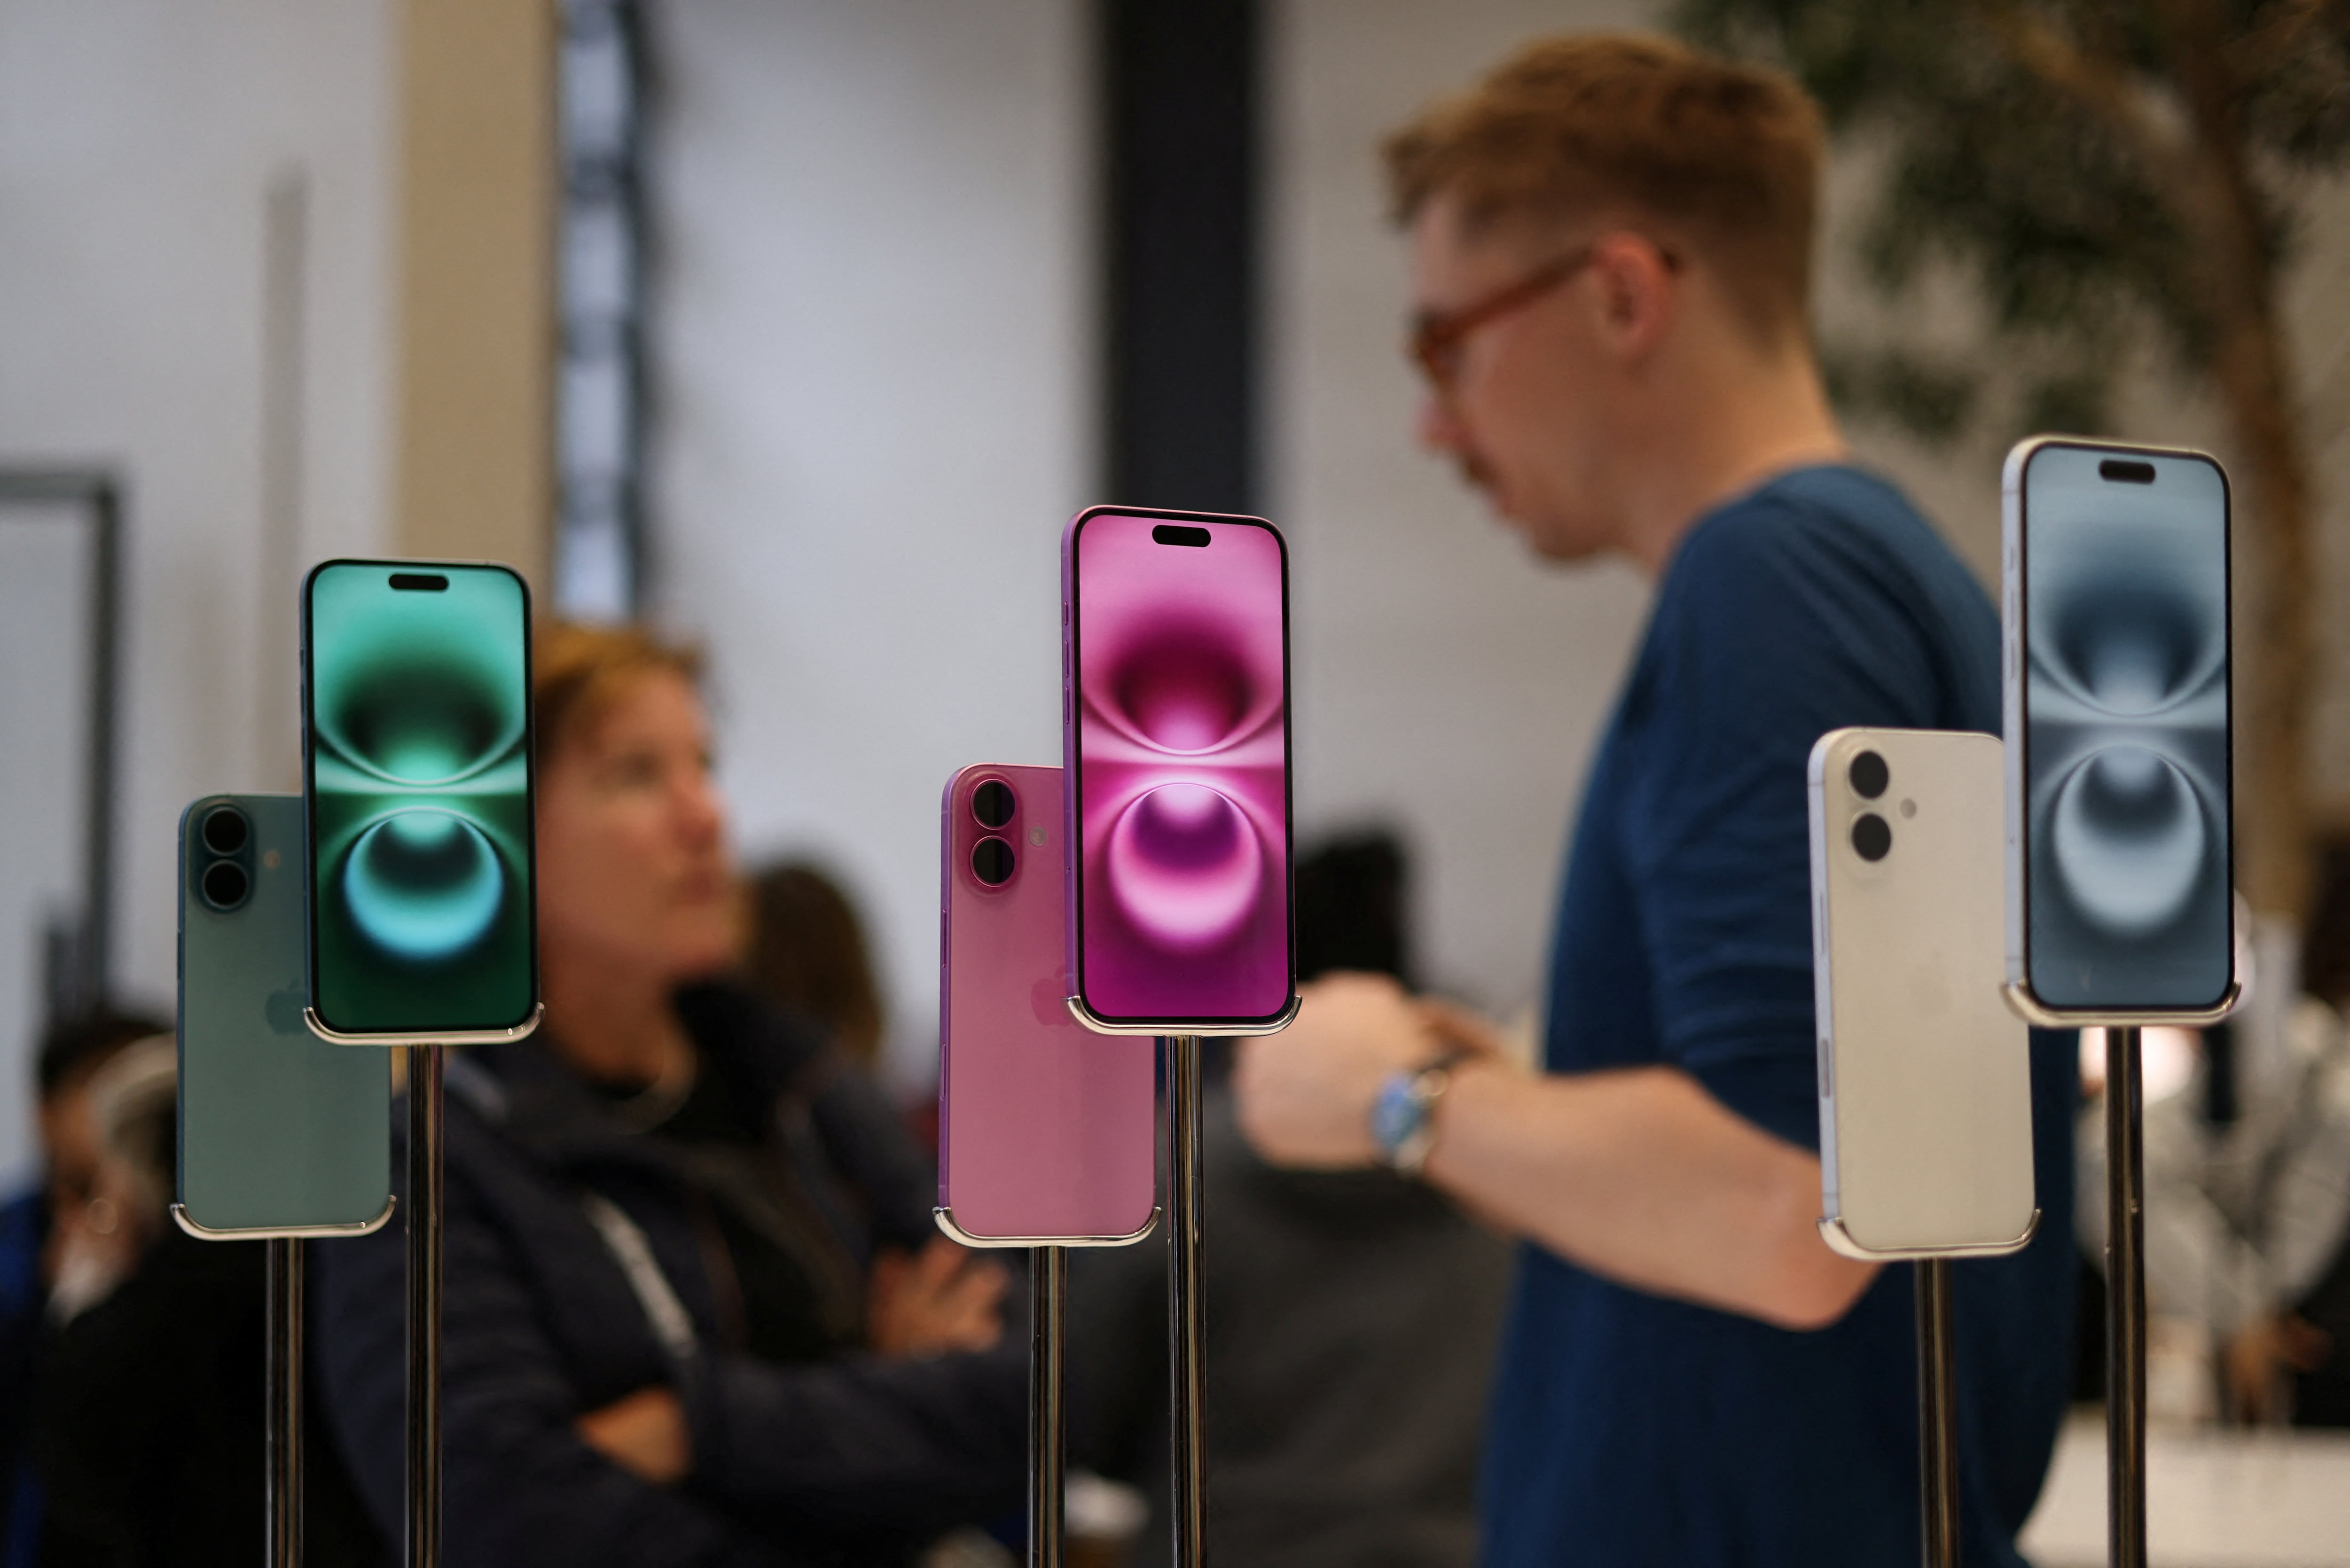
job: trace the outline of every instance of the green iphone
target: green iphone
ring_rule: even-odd
[[[539,1011],[536,965],[527,589],[517,573],[496,564],[344,561],[325,562],[309,573],[303,593],[303,708],[308,835],[310,1027],[324,1038],[348,1044],[462,1043],[515,1038],[535,1028]]]
[[[384,1053],[350,1051],[316,1038],[304,1024],[303,802],[297,795],[205,796],[183,812],[180,831],[177,1200],[175,1215],[185,1229],[209,1238],[351,1234],[376,1229],[390,1216],[390,1059]]]

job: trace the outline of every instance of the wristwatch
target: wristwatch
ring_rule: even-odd
[[[1422,1067],[1397,1072],[1385,1082],[1369,1112],[1369,1127],[1383,1163],[1404,1176],[1418,1177],[1434,1144],[1433,1115],[1437,1104],[1449,1087],[1454,1060],[1446,1058]]]

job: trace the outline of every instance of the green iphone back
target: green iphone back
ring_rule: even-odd
[[[191,805],[180,822],[178,1195],[184,1222],[199,1231],[247,1235],[348,1232],[373,1228],[389,1215],[390,1052],[328,1044],[305,1025],[304,805],[299,795],[211,795]]]

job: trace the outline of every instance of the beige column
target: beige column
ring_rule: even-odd
[[[522,569],[545,613],[554,498],[551,439],[556,341],[553,245],[556,202],[556,73],[558,24],[553,0],[400,0],[399,329],[394,544],[401,555],[500,560]]]

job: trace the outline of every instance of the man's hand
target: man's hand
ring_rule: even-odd
[[[1305,985],[1297,1019],[1278,1035],[1241,1040],[1233,1075],[1238,1119],[1243,1134],[1261,1157],[1277,1165],[1315,1168],[1338,1168],[1372,1165],[1379,1153],[1369,1129],[1369,1113],[1382,1086],[1393,1074],[1424,1065],[1446,1049],[1423,1008],[1389,978],[1366,974],[1339,974]]]
[[[1001,1304],[1009,1284],[1002,1268],[943,1236],[933,1237],[918,1255],[888,1250],[876,1256],[868,1282],[868,1340],[872,1349],[884,1356],[914,1357],[992,1348],[1003,1335]]]
[[[672,1391],[659,1386],[647,1387],[576,1419],[575,1426],[582,1439],[611,1462],[650,1484],[669,1486],[681,1480],[691,1467],[690,1436],[681,1406]]]

